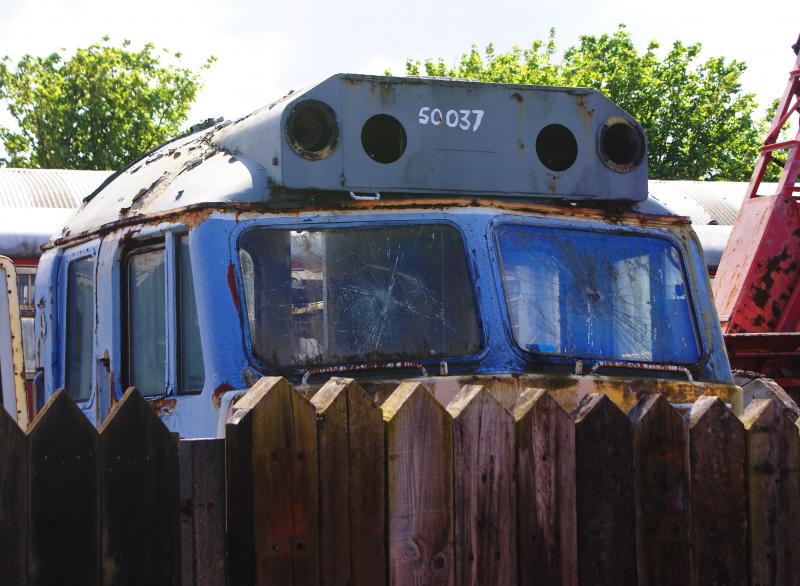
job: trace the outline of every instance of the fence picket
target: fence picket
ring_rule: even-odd
[[[29,586],[73,584],[93,586],[101,583],[101,549],[99,525],[99,436],[92,425],[63,390],[59,390],[37,416],[28,431],[28,501],[29,505],[28,548]]]
[[[738,585],[745,586],[748,582],[747,543],[747,504],[745,480],[745,432],[742,423],[718,397],[703,396],[693,405],[689,415],[689,436],[692,508],[692,531],[693,565],[692,584],[699,586],[714,584]]]
[[[400,586],[408,584],[443,585],[454,586],[454,529],[453,520],[452,419],[429,391],[419,383],[406,382],[399,385],[381,406],[386,427],[387,474],[386,472],[389,552],[390,556],[389,577],[390,584]]]
[[[514,479],[515,451],[514,421],[512,415],[481,385],[465,385],[448,405],[447,410],[453,418],[455,535],[455,558],[457,584],[474,586],[493,583],[513,585],[517,583],[516,526],[516,484]]]
[[[542,389],[527,389],[520,396],[513,409],[516,426],[518,457],[519,578],[521,584],[564,585],[577,585],[577,556],[575,462],[575,427],[571,419],[550,394]]]
[[[800,471],[797,466],[800,455],[800,438],[797,427],[773,399],[751,401],[742,418],[746,430],[747,470],[747,489],[749,516],[749,535],[751,584],[796,584],[800,579],[800,558],[795,549],[800,540]]]
[[[225,556],[225,443],[223,439],[194,439],[179,441],[179,452],[181,507],[181,583],[186,586],[224,586],[226,573]]]
[[[353,379],[331,378],[314,396],[311,401],[318,413],[320,500],[320,570],[321,584],[340,586],[359,584],[382,584],[385,580],[387,564],[385,544],[384,454],[384,424],[381,410]]]
[[[0,404],[0,584],[25,586],[27,579],[27,502],[26,498],[27,480],[27,445],[25,434]]]
[[[103,584],[116,586],[148,584],[154,586],[178,585],[180,581],[179,528],[179,499],[177,437],[171,434],[156,415],[148,402],[134,388],[129,388],[110,413],[100,429],[100,487],[103,566]]]
[[[633,434],[637,532],[637,548],[639,584],[647,586],[689,584],[691,574],[690,527],[690,488],[688,464],[688,434],[686,422],[662,395],[647,395],[640,399],[629,415],[633,423]]]
[[[606,395],[592,394],[586,396],[575,411],[576,477],[577,537],[578,549],[578,583],[598,586],[634,586],[637,582],[632,429],[629,419]]]
[[[226,452],[229,488],[228,501],[229,515],[231,584],[280,584],[290,586],[318,585],[319,579],[318,469],[316,419],[316,409],[282,377],[262,377],[236,404],[226,426],[228,445]]]

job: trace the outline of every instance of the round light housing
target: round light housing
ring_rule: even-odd
[[[295,152],[302,157],[309,160],[322,160],[331,154],[335,148],[338,138],[338,127],[334,111],[325,103],[317,100],[309,99],[297,103],[289,113],[286,124],[286,134],[287,140]]]
[[[643,134],[639,128],[623,117],[613,117],[608,119],[600,129],[598,137],[598,152],[601,159],[611,169],[618,172],[628,172],[638,165],[642,161],[645,151],[645,140]]]

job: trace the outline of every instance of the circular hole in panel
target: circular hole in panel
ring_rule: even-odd
[[[391,115],[379,114],[371,117],[364,123],[361,133],[361,141],[365,152],[372,159],[383,164],[393,163],[401,157],[406,147],[406,133],[401,123]]]
[[[335,147],[337,139],[337,126],[334,111],[326,104],[316,100],[307,100],[297,104],[290,113],[287,122],[287,138],[291,146],[300,156],[312,160],[317,160],[327,157]]]
[[[553,171],[559,172],[567,169],[572,166],[578,155],[578,146],[574,135],[568,128],[560,124],[551,124],[544,127],[539,133],[536,140],[536,152],[539,159],[544,166]]]

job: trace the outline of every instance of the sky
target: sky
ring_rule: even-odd
[[[703,43],[705,57],[716,55],[745,61],[750,67],[742,79],[745,89],[755,93],[763,105],[781,94],[794,57],[789,48],[800,32],[800,5],[794,0],[778,0],[768,3],[692,0],[653,2],[642,0],[578,0],[511,2],[507,0],[472,2],[449,0],[406,0],[400,3],[377,0],[192,0],[141,0],[122,2],[115,0],[0,0],[0,56],[43,55],[61,48],[71,51],[97,41],[109,34],[113,43],[131,40],[135,49],[147,42],[184,54],[183,63],[197,69],[212,53],[219,60],[203,74],[204,86],[191,111],[188,124],[214,117],[237,118],[295,89],[300,89],[337,72],[381,73],[388,68],[398,75],[404,72],[405,59],[443,58],[452,65],[473,44],[483,47],[491,41],[499,51],[545,38],[550,27],[556,28],[558,46],[563,49],[575,43],[581,34],[613,33],[619,23],[625,23],[640,50],[652,39],[667,47],[675,40]]]

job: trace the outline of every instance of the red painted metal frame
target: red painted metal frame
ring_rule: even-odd
[[[796,381],[800,368],[800,342],[796,335],[800,328],[800,202],[795,195],[800,189],[796,184],[800,167],[800,128],[793,140],[778,140],[793,116],[800,111],[800,37],[794,48],[797,57],[768,135],[761,149],[741,208],[715,277],[713,290],[731,361],[732,367],[758,371],[774,378]],[[778,161],[775,156],[778,151],[785,151],[786,157],[776,191],[771,194],[760,194],[763,178],[770,162]],[[770,333],[796,334],[770,337]]]

